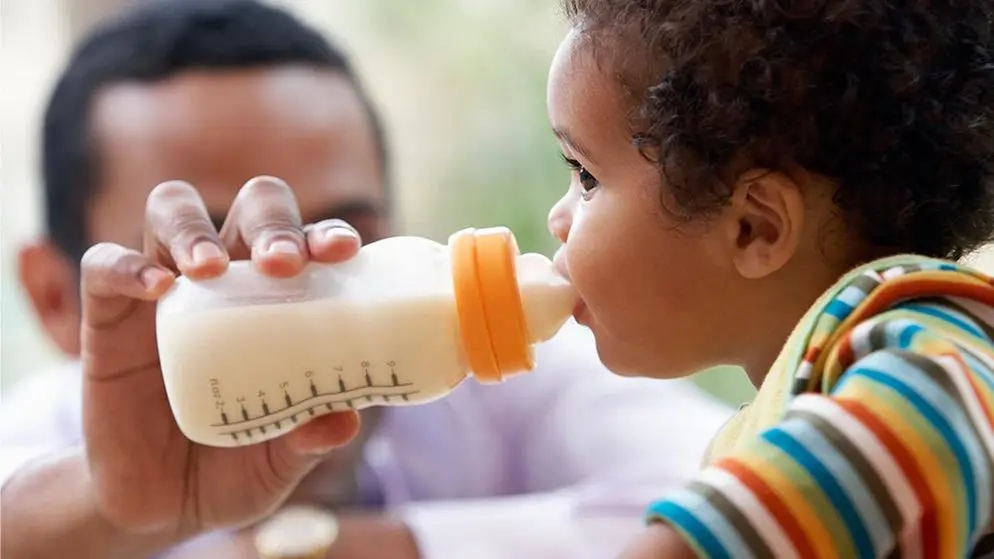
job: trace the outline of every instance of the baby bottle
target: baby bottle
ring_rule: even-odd
[[[377,405],[396,406],[429,402],[447,395],[471,373],[479,382],[492,383],[534,368],[533,344],[550,339],[571,315],[577,298],[570,284],[556,272],[548,258],[538,254],[520,254],[513,236],[505,227],[462,231],[451,236],[447,245],[416,237],[393,237],[365,245],[353,259],[339,264],[310,263],[294,278],[273,278],[257,272],[249,261],[233,261],[223,276],[199,282],[181,276],[157,307],[157,342],[167,396],[179,428],[191,441],[212,446],[235,446],[257,443],[279,436],[322,414]]]

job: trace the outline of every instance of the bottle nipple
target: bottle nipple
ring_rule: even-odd
[[[567,319],[575,301],[572,289],[566,280],[555,274],[550,262],[539,254],[522,257],[524,279],[540,279],[538,283],[552,287],[553,291],[529,289],[523,293],[519,284],[519,251],[513,234],[505,227],[476,230],[469,229],[458,232],[450,238],[452,273],[461,336],[468,363],[478,380],[485,383],[502,381],[506,376],[534,369],[533,343],[551,338]],[[544,276],[539,270],[535,256],[544,260]]]

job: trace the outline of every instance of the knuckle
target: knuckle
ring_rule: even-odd
[[[293,197],[293,193],[291,187],[283,180],[277,177],[265,175],[261,175],[252,178],[244,184],[239,193],[239,197],[244,196],[250,197],[259,196],[278,196],[282,197],[286,196]]]
[[[242,188],[237,197],[235,204],[239,209],[235,212],[237,226],[243,237],[250,243],[261,237],[269,238],[276,236],[298,238],[302,236],[300,212],[293,192],[289,185],[279,178],[267,176],[259,176],[248,181]]]
[[[135,272],[146,264],[147,260],[142,254],[113,243],[103,242],[94,245],[87,250],[81,261],[81,269],[83,276],[87,277],[126,274],[130,274]]]
[[[303,238],[303,233],[301,229],[291,223],[271,221],[267,223],[260,223],[248,226],[244,232],[244,236],[253,243],[263,241],[268,242],[277,239],[289,239],[299,243]]]
[[[113,261],[118,254],[121,247],[115,244],[107,242],[102,242],[93,245],[86,250],[81,259],[81,269],[85,272],[105,268],[109,262]]]
[[[184,198],[199,197],[199,193],[191,184],[184,181],[176,180],[171,180],[160,183],[153,188],[148,197],[148,206],[151,207],[156,204],[165,201],[171,201]]]

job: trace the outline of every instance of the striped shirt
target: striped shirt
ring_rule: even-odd
[[[812,308],[791,337],[752,405],[744,410],[737,432],[712,448],[714,458],[691,485],[650,506],[648,519],[668,523],[684,536],[700,556],[716,558],[940,558],[989,557],[994,549],[994,290],[994,279],[953,263],[903,255],[869,264],[846,276]]]

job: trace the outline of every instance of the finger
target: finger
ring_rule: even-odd
[[[361,245],[360,235],[355,229],[342,220],[331,219],[305,226],[308,249],[311,260],[327,263],[335,263],[350,259],[357,253]]]
[[[315,418],[277,441],[282,441],[286,446],[287,451],[297,455],[306,456],[322,456],[334,449],[343,446],[353,439],[359,431],[360,421],[358,413],[354,412],[336,412]]]
[[[286,488],[288,493],[310,471],[333,450],[343,446],[353,439],[359,430],[359,415],[355,412],[337,412],[315,418],[297,429],[282,437],[268,441],[269,449],[267,453],[266,465],[269,470],[267,477],[291,485]]]
[[[171,271],[157,264],[141,253],[112,243],[100,243],[90,248],[84,255],[81,262],[82,318],[87,325],[98,327],[123,318],[122,314],[137,300],[152,301],[157,299],[173,284],[174,276]]]
[[[220,235],[226,247],[234,250],[247,248],[253,262],[263,273],[280,277],[292,276],[298,274],[308,259],[307,245],[302,229],[302,222],[297,202],[292,190],[284,181],[274,177],[260,176],[250,180],[241,189],[222,227]]]
[[[175,265],[182,274],[193,278],[200,279],[217,276],[226,270],[229,258],[221,243],[201,197],[193,186],[181,181],[170,181],[157,185],[149,195],[146,208],[145,253],[166,266]]]

